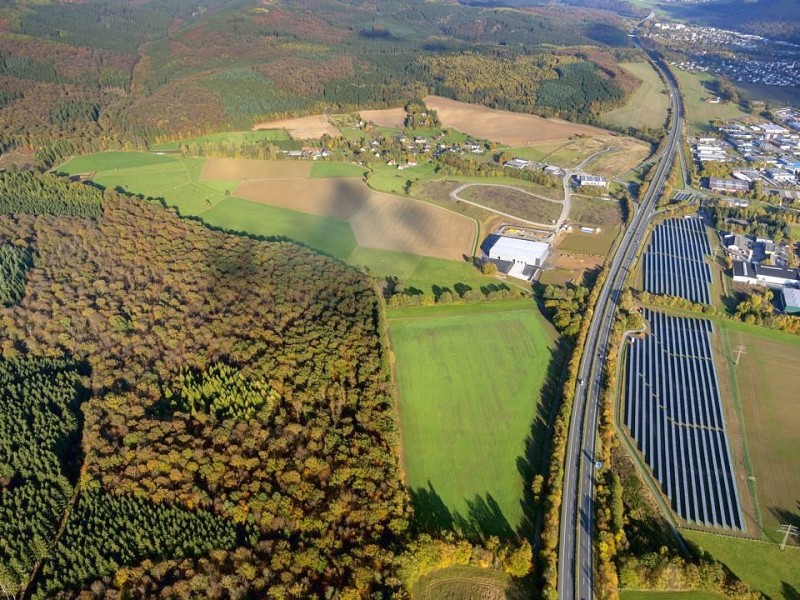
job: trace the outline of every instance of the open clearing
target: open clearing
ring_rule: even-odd
[[[378,126],[401,129],[404,128],[406,113],[403,107],[398,108],[374,110],[364,110],[359,113],[361,118],[366,122],[371,122]]]
[[[458,194],[463,199],[512,215],[521,219],[538,223],[547,224],[558,219],[562,210],[563,203],[552,201],[537,197],[526,191],[498,185],[484,185],[476,184],[462,189]]]
[[[436,110],[443,127],[452,127],[476,137],[490,140],[511,146],[522,146],[541,141],[567,139],[575,135],[597,136],[608,135],[607,131],[594,127],[530,115],[492,109],[481,106],[430,95],[423,99],[428,108]]]
[[[387,311],[400,398],[401,427],[407,480],[414,499],[417,521],[422,525],[460,529],[469,535],[511,535],[525,522],[522,505],[526,484],[517,462],[538,464],[546,417],[541,395],[557,335],[530,300],[522,300]],[[526,449],[526,438],[533,436],[533,445]]]
[[[619,63],[620,67],[637,77],[641,82],[639,87],[624,106],[611,111],[602,116],[604,121],[620,127],[633,127],[640,128],[645,127],[655,129],[663,126],[666,120],[669,103],[669,97],[662,82],[657,73],[649,62],[638,62],[634,63]]]
[[[337,137],[342,134],[337,128],[332,125],[328,116],[322,114],[272,121],[258,124],[254,126],[253,130],[286,130],[293,139],[303,140],[306,139],[318,139],[327,134],[332,137]]]
[[[687,128],[689,135],[709,131],[709,121],[717,119],[724,120],[739,119],[749,116],[736,105],[731,103],[710,104],[701,100],[712,95],[710,91],[704,87],[704,83],[713,80],[713,75],[706,73],[692,73],[676,69],[672,69],[686,101],[686,118]]]
[[[530,592],[514,581],[505,573],[471,566],[459,566],[435,571],[419,579],[411,591],[412,600],[522,600],[530,597]]]
[[[742,422],[749,456],[744,459],[752,468],[763,534],[775,541],[781,537],[777,530],[780,524],[791,523],[800,528],[800,513],[797,508],[800,495],[800,397],[796,392],[800,387],[800,338],[755,327],[719,321],[725,356],[718,358],[730,367],[737,347],[743,345],[746,351],[733,371],[735,386],[732,394],[737,417]],[[744,488],[748,484],[743,481],[740,485]]]
[[[682,530],[682,534],[686,539],[700,547],[714,558],[722,562],[740,579],[773,600],[796,600],[800,591],[800,549],[788,546],[783,552],[774,544],[732,537],[694,531]]]
[[[472,254],[477,231],[474,221],[437,206],[405,197],[372,191],[359,179],[273,179],[245,181],[235,191],[236,196],[257,202],[312,214],[349,221],[359,245],[369,247],[456,260]]]

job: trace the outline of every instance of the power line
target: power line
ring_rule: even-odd
[[[737,351],[737,355],[735,360],[733,365],[737,366],[742,354],[746,354],[746,347],[743,345],[739,345],[736,350]]]
[[[779,549],[784,550],[789,536],[791,535],[798,536],[798,527],[790,524],[784,524],[777,530],[785,534]]]

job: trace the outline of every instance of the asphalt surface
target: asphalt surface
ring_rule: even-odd
[[[593,504],[595,459],[603,367],[620,293],[629,269],[633,263],[639,246],[644,242],[644,234],[655,210],[655,206],[674,159],[682,160],[681,137],[683,122],[683,106],[676,82],[667,68],[656,57],[651,55],[652,61],[665,77],[670,92],[672,109],[668,139],[649,189],[639,205],[617,251],[612,259],[608,276],[602,287],[589,329],[579,370],[579,382],[575,397],[567,445],[560,525],[558,580],[558,600],[593,600],[593,526],[595,508]],[[638,38],[632,39],[638,47]]]

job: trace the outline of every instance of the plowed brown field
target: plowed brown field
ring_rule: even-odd
[[[384,127],[403,128],[406,114],[404,108],[395,108],[393,109],[369,110],[360,111],[361,118],[366,122],[372,122],[379,126]]]
[[[309,178],[311,169],[311,161],[272,161],[249,159],[219,158],[208,158],[204,166],[200,180],[238,180],[261,179],[288,179]]]
[[[332,137],[337,137],[341,135],[340,131],[331,124],[327,115],[311,115],[304,117],[285,119],[262,123],[255,125],[253,130],[268,129],[285,129],[293,139],[317,139],[322,137],[326,133]]]
[[[358,243],[362,246],[448,259],[461,260],[464,255],[471,255],[477,232],[475,223],[471,219],[425,202],[370,190],[362,182],[351,179],[332,178],[319,180],[303,179],[274,179],[245,181],[235,190],[234,196],[267,204],[322,216],[348,220]]]
[[[424,99],[428,108],[436,110],[444,127],[451,127],[477,137],[494,141],[511,146],[520,146],[543,141],[567,139],[574,135],[598,136],[609,134],[605,130],[589,126],[524,114],[492,109],[478,105],[471,104],[431,95]]]

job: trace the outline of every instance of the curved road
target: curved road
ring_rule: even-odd
[[[677,84],[669,70],[658,58],[648,52],[651,60],[658,70],[662,72],[668,84],[672,108],[668,140],[647,193],[639,205],[615,255],[612,259],[608,276],[600,292],[589,329],[579,372],[579,384],[576,393],[570,425],[566,455],[559,544],[558,595],[560,600],[593,600],[593,524],[595,508],[593,504],[595,456],[602,377],[606,351],[622,286],[640,245],[673,162],[681,153],[683,117],[683,107]],[[640,47],[634,36],[633,41]]]

